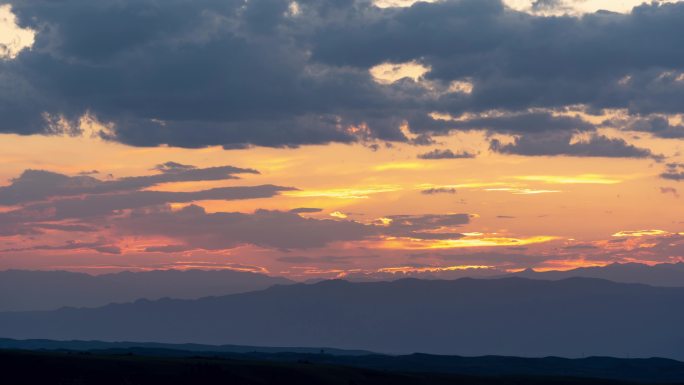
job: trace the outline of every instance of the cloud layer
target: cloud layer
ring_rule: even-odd
[[[168,145],[186,147],[217,145],[233,148],[251,145],[280,146],[373,140],[409,141],[400,127],[405,124],[423,139],[453,131],[477,129],[525,135],[515,147],[494,147],[503,153],[540,154],[533,147],[552,132],[594,132],[597,126],[577,117],[560,116],[552,112],[579,106],[589,114],[608,109],[626,110],[627,119],[618,123],[620,129],[639,130],[670,138],[683,137],[682,126],[662,122],[663,116],[684,112],[684,60],[678,36],[683,35],[684,4],[642,5],[626,15],[603,12],[581,16],[546,17],[511,10],[497,0],[454,0],[432,3],[418,3],[406,8],[379,8],[367,1],[339,1],[303,0],[291,3],[272,0],[241,1],[173,0],[162,3],[152,0],[54,1],[10,1],[21,26],[37,31],[33,49],[22,51],[16,58],[0,62],[0,115],[0,131],[26,134],[63,132],[80,134],[84,117],[105,124],[98,136],[138,146]],[[543,155],[647,157],[649,151],[597,135],[586,145],[553,145]],[[423,74],[379,83],[368,70],[385,63],[396,63],[396,73],[403,73],[401,62],[426,70]],[[453,121],[433,119],[433,111],[461,118]],[[538,2],[540,8],[555,2]]]

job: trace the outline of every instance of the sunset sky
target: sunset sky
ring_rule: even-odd
[[[208,268],[253,271],[299,279],[397,273],[445,275],[476,268],[506,271],[565,269],[622,262],[684,262],[684,22],[684,3],[605,0],[546,1],[448,0],[435,2],[338,0],[64,0],[13,0],[0,9],[0,269],[58,269],[98,273],[127,270]]]

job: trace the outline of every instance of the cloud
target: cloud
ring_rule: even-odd
[[[574,244],[576,245],[572,245],[563,247],[563,249],[568,250],[595,250],[600,248],[596,246],[589,244]]]
[[[535,11],[538,11],[553,10],[563,6],[564,4],[563,0],[535,0],[532,4],[531,8]]]
[[[20,207],[0,212],[0,235],[42,234],[47,230],[66,232],[91,232],[100,230],[112,217],[124,215],[131,210],[139,210],[151,207],[165,206],[172,203],[188,203],[205,200],[236,200],[269,198],[295,188],[271,185],[221,187],[204,190],[184,192],[146,190],[162,183],[194,181],[229,180],[238,178],[233,174],[244,173],[256,174],[256,170],[226,166],[201,168],[169,162],[154,168],[160,173],[149,175],[122,178],[104,181],[91,176],[70,176],[42,170],[26,170],[19,177],[12,180],[9,185],[0,187],[0,205],[20,205]]]
[[[268,198],[277,195],[283,191],[290,191],[294,188],[271,185],[262,185],[260,186],[246,186],[226,187],[190,192],[142,191],[136,191],[113,194],[91,195],[81,198],[66,198],[47,203],[40,203],[27,206],[22,210],[26,212],[47,213],[50,220],[78,219],[107,216],[121,210],[139,209],[146,207],[163,205],[169,203],[186,203],[205,200],[235,200]]]
[[[207,213],[202,207],[191,205],[178,211],[164,210],[136,213],[128,217],[114,221],[118,232],[134,235],[161,236],[182,241],[189,247],[211,250],[229,249],[248,244],[263,247],[281,249],[302,249],[320,247],[332,242],[360,240],[375,233],[374,228],[355,222],[347,221],[307,219],[290,212],[259,210],[250,214],[230,212]]]
[[[660,192],[663,194],[670,194],[676,198],[679,198],[679,193],[677,189],[672,187],[660,187]]]
[[[95,227],[81,224],[55,223],[40,223],[36,224],[32,224],[33,229],[38,229],[55,230],[65,232],[96,232],[97,228]]]
[[[360,258],[357,256],[345,256],[326,255],[322,256],[317,256],[313,257],[305,256],[284,256],[276,258],[277,261],[290,264],[322,264],[345,265],[352,263],[354,260],[358,260]],[[373,256],[363,256],[362,259],[373,258]]]
[[[39,245],[23,248],[16,248],[0,250],[0,252],[14,252],[39,251],[51,251],[74,250],[81,250],[83,249],[96,251],[105,254],[121,254],[121,250],[118,246],[102,241],[91,242],[69,241],[61,245]]]
[[[281,147],[337,142],[346,143],[377,140],[412,142],[400,129],[406,122],[422,143],[431,143],[430,136],[457,130],[483,129],[503,133],[526,133],[553,130],[594,132],[593,125],[577,117],[557,116],[548,111],[564,111],[577,104],[598,115],[603,109],[625,109],[631,117],[682,113],[684,58],[678,37],[684,34],[682,3],[643,5],[626,14],[599,12],[581,16],[548,17],[515,11],[498,0],[472,0],[421,2],[405,8],[377,8],[369,1],[300,1],[296,13],[284,1],[170,0],[162,4],[153,0],[11,1],[19,25],[37,31],[32,48],[0,63],[0,131],[27,134],[83,131],[79,120],[87,117],[101,123],[100,137],[136,146],[170,145],[190,148],[217,145],[235,149],[253,145]],[[577,156],[608,156],[651,157],[616,141],[597,136],[592,144],[561,147],[554,154]],[[379,81],[368,71],[388,64],[396,79]],[[434,112],[456,116],[480,116],[466,121],[440,121],[429,117]],[[423,76],[408,76],[391,63],[413,63]],[[651,129],[664,137],[678,137],[679,128]],[[558,1],[536,1],[537,9],[558,6]],[[507,153],[527,153],[531,150],[511,148]],[[492,111],[501,116],[483,116]]]
[[[342,218],[334,219],[319,219],[302,217],[297,213],[280,211],[258,210],[252,213],[224,212],[208,213],[200,206],[190,205],[178,211],[162,208],[134,212],[127,216],[111,220],[115,232],[124,235],[130,235],[167,238],[179,242],[172,247],[184,246],[189,249],[223,250],[248,245],[285,250],[319,248],[335,242],[343,242],[379,239],[386,237],[422,239],[427,240],[453,239],[462,238],[462,234],[454,232],[453,228],[469,223],[470,218],[468,214],[421,215],[395,215],[386,217],[388,221],[366,224]],[[156,248],[148,249],[152,251],[164,251],[163,245],[162,249]]]
[[[462,238],[464,235],[459,232],[454,231],[454,228],[470,223],[470,214],[460,214],[438,214],[416,215],[391,215],[384,218],[378,223],[383,234],[388,236],[409,238],[425,240],[452,240]]]
[[[516,138],[513,143],[504,144],[498,139],[491,140],[490,145],[491,150],[497,153],[531,156],[557,156],[561,155],[579,157],[646,158],[661,160],[662,156],[653,153],[647,149],[637,147],[626,142],[620,138],[610,138],[597,134],[592,134],[586,139],[573,141],[573,134],[569,132],[546,132],[548,133],[524,135]]]
[[[684,125],[671,123],[667,116],[663,115],[654,114],[643,117],[641,116],[629,118],[622,118],[610,119],[602,123],[605,125],[617,128],[621,128],[628,131],[647,132],[657,137],[669,139],[679,139],[684,138]]]
[[[666,166],[666,170],[662,173],[660,175],[661,178],[676,181],[680,181],[684,180],[684,163],[668,163]]]
[[[445,194],[456,194],[456,191],[457,192],[455,188],[437,187],[435,188],[431,188],[423,190],[421,190],[421,193],[426,195]]]
[[[24,29],[17,25],[17,21],[15,16],[12,12],[11,6],[3,3],[0,7],[0,60],[13,59],[23,50],[32,46],[34,42],[35,32],[29,29]]]
[[[463,152],[455,153],[449,149],[439,150],[441,149],[435,149],[435,150],[425,153],[418,155],[418,158],[423,159],[429,160],[448,159],[470,159],[477,157],[473,154],[468,152]]]
[[[549,131],[562,131],[566,132],[579,131],[592,131],[596,126],[581,118],[572,116],[556,116],[551,111],[517,112],[495,111],[486,111],[481,114],[467,114],[463,117],[442,119],[434,116],[424,116],[412,119],[408,122],[413,130],[425,131],[434,133],[445,132],[452,130],[487,130],[492,132],[512,134],[523,133],[539,133]]]
[[[318,213],[323,211],[323,209],[317,208],[309,208],[301,207],[303,208],[299,208],[291,209],[290,212],[293,213],[299,214],[304,213]]]
[[[174,253],[186,251],[193,249],[185,245],[164,245],[160,246],[151,246],[144,249],[145,252],[164,253]]]
[[[233,173],[246,171],[252,173],[257,171],[231,167],[201,168],[170,162],[154,167],[158,174],[103,181],[91,176],[69,176],[45,171],[25,172],[2,190],[5,200],[15,202],[19,196],[25,201],[19,207],[0,212],[0,235],[7,236],[20,235],[60,240],[69,234],[98,232],[110,238],[135,237],[134,243],[143,242],[139,249],[152,253],[173,253],[196,249],[213,250],[225,250],[247,245],[284,250],[318,248],[336,242],[371,240],[381,241],[386,238],[406,238],[426,240],[449,240],[463,237],[455,228],[470,222],[470,215],[464,214],[393,215],[373,223],[363,223],[351,220],[344,213],[331,213],[336,219],[305,218],[299,214],[321,213],[319,208],[298,208],[288,211],[257,210],[251,213],[229,212],[208,212],[194,202],[209,200],[231,200],[269,198],[295,188],[272,185],[217,187],[210,189],[185,192],[147,190],[151,186],[172,181],[234,179]],[[103,253],[122,253],[120,248],[104,241],[92,243],[73,240],[64,245],[41,245],[18,249],[13,251],[88,249]],[[33,196],[22,197],[16,193],[35,185],[41,186],[43,193]],[[180,209],[173,205],[191,203]]]
[[[113,180],[104,181],[89,175],[68,176],[63,174],[42,170],[25,170],[19,177],[12,179],[9,185],[0,187],[0,205],[13,205],[44,200],[48,198],[72,196],[77,196],[85,194],[103,194],[139,190],[164,183],[237,179],[236,174],[258,174],[256,170],[227,166],[200,168],[169,162],[154,168],[162,173],[150,175],[131,177],[125,177]]]

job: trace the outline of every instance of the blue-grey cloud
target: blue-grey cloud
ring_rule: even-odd
[[[425,153],[419,154],[417,158],[429,160],[450,159],[471,159],[476,157],[476,155],[465,151],[456,153],[449,149],[436,149]]]
[[[552,116],[543,111],[582,105],[592,114],[607,108],[622,108],[634,118],[682,112],[684,57],[679,36],[684,35],[684,3],[642,5],[626,15],[603,12],[582,16],[545,17],[510,10],[499,0],[456,0],[416,4],[406,8],[379,8],[364,0],[334,1],[300,0],[297,15],[289,11],[287,2],[271,0],[242,1],[196,0],[100,0],[31,1],[11,0],[20,24],[38,31],[34,47],[0,63],[0,116],[0,132],[31,133],[78,132],[75,122],[86,112],[114,128],[100,134],[105,138],[139,146],[168,145],[186,147],[220,145],[230,149],[254,145],[279,147],[373,139],[410,142],[399,129],[405,121],[423,144],[433,143],[429,137],[455,130],[485,129],[496,132],[525,133],[552,129],[594,131],[595,126],[578,118]],[[432,69],[423,77],[437,88],[428,87],[406,78],[389,85],[376,83],[367,70],[380,63],[418,61]],[[509,118],[479,118],[456,122],[432,120],[431,111],[457,116],[494,111],[504,112]],[[559,156],[569,152],[577,156],[604,150],[612,157],[624,153],[613,146],[593,146],[591,150],[559,148]],[[454,80],[472,83],[472,92],[444,92]],[[678,128],[663,129],[656,126],[651,130],[664,137],[681,137]],[[558,6],[557,1],[537,1],[536,8]],[[349,130],[351,126],[368,129]]]
[[[663,156],[652,152],[648,149],[636,147],[619,138],[610,138],[597,134],[592,134],[586,140],[573,141],[573,136],[571,132],[550,132],[541,134],[527,134],[516,138],[512,143],[504,144],[498,139],[491,140],[490,145],[491,150],[499,153],[530,156],[553,156],[560,155],[582,157],[597,157],[650,158],[657,160],[662,160]]]
[[[13,252],[40,251],[56,251],[79,250],[91,250],[105,254],[121,254],[121,248],[103,240],[101,241],[90,242],[70,241],[60,245],[39,245],[22,248],[16,248],[0,250],[0,252],[6,253]]]
[[[250,214],[229,212],[208,213],[200,207],[192,205],[178,211],[160,210],[155,212],[136,213],[127,218],[116,221],[118,230],[124,233],[163,236],[182,241],[188,246],[205,249],[228,249],[248,244],[264,247],[282,249],[322,247],[333,241],[348,241],[364,239],[374,233],[373,229],[360,223],[348,221],[320,220],[304,218],[294,213],[275,211],[259,210]]]
[[[456,194],[456,191],[457,192],[455,188],[441,187],[435,187],[437,188],[432,188],[421,190],[421,193],[425,195],[446,194]]]
[[[676,181],[680,181],[684,180],[684,163],[668,163],[664,172],[660,174],[661,178]]]
[[[202,168],[170,162],[154,167],[159,173],[143,176],[127,177],[111,180],[102,180],[89,175],[83,175],[71,176],[43,170],[25,170],[19,177],[12,179],[8,185],[0,187],[0,205],[13,205],[42,200],[53,197],[77,196],[85,194],[100,194],[133,191],[155,186],[163,183],[238,179],[237,174],[257,174],[257,170],[226,166]]]

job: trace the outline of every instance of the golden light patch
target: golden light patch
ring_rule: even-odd
[[[404,274],[411,273],[420,273],[454,271],[459,271],[481,269],[490,269],[494,268],[493,266],[483,265],[458,265],[454,266],[434,267],[417,267],[405,266],[395,267],[381,268],[377,270],[377,272],[384,273],[393,273],[391,274],[400,273]]]
[[[359,188],[345,188],[321,190],[313,190],[291,191],[284,192],[282,195],[286,196],[303,198],[320,197],[339,199],[367,199],[370,195],[388,192],[400,191],[402,187],[394,185],[381,185],[379,186],[375,186]]]
[[[595,267],[602,267],[607,265],[612,262],[606,261],[588,261],[582,258],[578,259],[562,259],[546,261],[543,266],[535,267],[534,270],[538,272],[559,271],[573,270],[578,268]]]
[[[419,1],[428,2],[433,2],[436,0],[376,0],[372,3],[377,7],[381,8],[398,7],[408,7]]]
[[[383,218],[378,218],[377,222],[384,226],[388,226],[392,224],[393,220],[391,218],[381,217]]]
[[[482,247],[519,246],[549,242],[560,238],[552,236],[537,236],[525,238],[493,237],[494,236],[474,237],[467,237],[458,239],[436,240],[429,240],[413,238],[389,238],[382,240],[377,247],[389,249],[421,250],[436,249],[448,249],[459,248]]]
[[[596,184],[611,185],[623,182],[623,180],[608,177],[603,175],[591,174],[581,174],[583,175],[571,176],[538,175],[517,176],[513,177],[518,180],[547,183],[548,184]]]
[[[472,82],[468,81],[454,81],[452,82],[451,82],[447,91],[447,92],[452,93],[459,93],[470,94],[474,91],[474,86]]]
[[[423,77],[423,75],[430,71],[430,67],[424,65],[415,61],[409,61],[411,62],[399,63],[383,63],[372,67],[369,71],[375,81],[382,84],[390,84],[404,78],[410,78],[416,81]]]
[[[339,211],[336,211],[329,214],[330,216],[335,218],[344,219],[348,218],[348,215],[345,214]]]
[[[378,165],[372,168],[376,171],[401,170],[415,170],[433,168],[433,165],[423,163],[419,162],[392,162],[390,163],[386,163]]]
[[[33,46],[35,39],[35,31],[28,29],[22,28],[18,26],[16,17],[12,12],[11,5],[0,5],[0,59],[13,59],[23,50]]]
[[[495,192],[507,192],[511,193],[515,195],[534,195],[552,193],[559,193],[563,191],[557,190],[541,190],[525,188],[518,188],[504,187],[502,188],[488,188],[484,191]]]
[[[649,230],[627,230],[618,232],[612,235],[614,237],[641,237],[650,236],[669,235],[670,233],[666,231],[662,230],[654,229]]]

